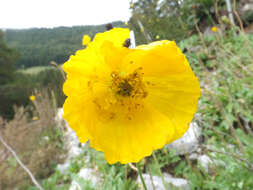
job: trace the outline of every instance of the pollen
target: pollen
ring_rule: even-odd
[[[121,77],[117,72],[113,72],[111,75],[112,79],[112,85],[111,89],[115,92],[115,95],[122,97],[124,97],[134,99],[145,98],[148,94],[146,86],[144,82],[143,81],[143,77],[144,73],[142,73],[142,69],[141,67],[137,69],[134,72],[130,74],[125,77]]]
[[[117,94],[124,96],[130,96],[132,91],[133,91],[133,87],[129,84],[128,80],[124,80],[123,82],[119,84]]]

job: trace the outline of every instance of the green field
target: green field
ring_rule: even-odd
[[[43,71],[49,70],[52,69],[56,69],[52,66],[33,66],[35,67],[31,67],[24,69],[19,69],[18,72],[25,74],[35,75]]]

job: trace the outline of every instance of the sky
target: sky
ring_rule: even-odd
[[[127,22],[131,14],[129,8],[130,0],[1,0],[0,15],[0,28],[4,29],[9,28],[13,28],[22,29],[20,28],[43,27],[50,28],[60,26],[90,25],[104,24],[109,22],[121,20]]]

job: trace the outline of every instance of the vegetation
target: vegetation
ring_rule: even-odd
[[[59,27],[51,29],[43,28],[26,29],[20,30],[6,30],[6,43],[11,47],[17,49],[20,53],[20,58],[17,62],[16,67],[21,68],[25,68],[33,66],[49,66],[50,61],[54,61],[58,63],[63,63],[68,60],[69,56],[77,50],[82,48],[82,38],[84,34],[88,34],[91,38],[97,33],[105,30],[105,25],[99,25],[97,26],[86,26],[64,27]],[[120,22],[114,22],[113,25],[115,26],[122,27],[124,23]]]
[[[199,108],[195,120],[202,129],[202,136],[200,151],[196,152],[197,159],[190,159],[188,155],[175,156],[174,151],[169,151],[165,148],[154,152],[152,156],[145,158],[138,164],[141,168],[143,173],[150,173],[156,176],[160,176],[162,172],[167,172],[174,176],[187,179],[192,190],[249,190],[253,189],[253,91],[253,38],[252,34],[245,34],[241,28],[232,25],[224,17],[225,3],[219,0],[217,6],[213,0],[162,1],[150,0],[146,1],[137,0],[132,7],[133,14],[129,22],[129,27],[134,29],[138,43],[157,40],[157,34],[160,39],[175,39],[187,57],[195,73],[199,78],[201,85],[202,93],[199,103]],[[12,53],[10,61],[10,77],[6,75],[0,75],[5,77],[6,82],[0,86],[0,113],[10,119],[15,112],[11,110],[13,104],[26,105],[26,108],[16,111],[13,119],[9,121],[0,118],[0,135],[15,149],[22,160],[31,170],[44,189],[56,190],[60,189],[67,190],[73,180],[78,181],[82,188],[90,190],[99,189],[112,190],[110,189],[134,190],[138,189],[136,165],[122,165],[118,164],[110,165],[105,162],[103,154],[85,146],[80,156],[71,159],[69,167],[62,173],[57,169],[56,164],[61,163],[62,145],[64,141],[62,128],[55,123],[52,104],[60,106],[65,97],[61,92],[61,87],[63,80],[61,73],[52,67],[33,69],[14,71],[13,66],[17,53]],[[16,188],[33,190],[37,189],[12,157],[0,146],[0,170],[5,172],[0,177],[0,189],[11,189]],[[24,31],[7,31],[7,40],[11,47],[21,48],[21,38],[24,41],[25,32],[38,31],[34,29]],[[60,49],[68,48],[65,42],[73,45],[70,50],[64,50],[64,55],[73,53],[74,49],[81,47],[81,37],[84,32],[78,36],[68,37],[69,42],[56,41],[54,45]],[[100,181],[94,186],[91,182],[77,176],[78,172],[84,167],[93,168],[100,176]],[[61,60],[57,60],[55,54],[45,60],[38,52],[38,61],[24,61],[31,59],[25,56],[18,66],[41,65],[48,66],[48,62],[52,60],[63,62],[66,57]],[[39,89],[45,89],[50,95],[46,99],[46,103],[39,99],[32,104],[28,97],[34,92],[34,88]],[[207,170],[201,165],[198,159],[202,154],[209,157],[211,161]],[[202,35],[205,29],[214,25],[218,26],[218,32],[212,32],[208,35]],[[12,39],[8,37],[11,32],[20,40]],[[67,34],[72,29],[58,28],[55,36],[59,30],[65,30]],[[6,47],[0,46],[0,51],[6,51]],[[244,26],[251,23],[249,19],[246,23],[243,19]],[[39,116],[37,121],[32,120],[33,116]],[[0,54],[0,68],[2,64],[1,59],[4,55]],[[67,36],[58,34],[62,40]],[[101,27],[94,32],[105,30]],[[49,141],[45,141],[45,136],[49,136]],[[40,30],[50,34],[49,30]],[[41,47],[45,51],[49,46]],[[7,48],[10,53],[15,51]],[[58,103],[53,99],[55,95]],[[44,38],[44,43],[49,38]],[[27,54],[20,55],[30,55],[27,49]],[[142,28],[138,22],[142,23]]]
[[[12,81],[14,77],[15,65],[14,66],[16,59],[17,61],[18,54],[16,51],[7,47],[4,40],[4,34],[1,30],[0,32],[0,85],[3,85],[10,81]]]
[[[223,35],[216,34],[204,37],[202,43],[199,36],[195,35],[188,39],[181,42],[179,47],[186,51],[186,55],[190,61],[193,68],[201,82],[202,95],[199,104],[198,114],[202,117],[194,119],[202,128],[203,141],[200,147],[201,149],[197,156],[204,155],[208,155],[212,161],[209,165],[209,169],[207,172],[198,161],[189,159],[189,155],[178,156],[174,156],[173,151],[169,152],[166,148],[157,151],[153,153],[157,158],[159,165],[153,157],[149,157],[141,161],[142,171],[153,175],[160,176],[161,172],[168,172],[174,176],[186,178],[190,183],[191,189],[202,190],[220,189],[235,190],[241,189],[246,190],[251,190],[253,187],[253,139],[252,112],[253,108],[252,95],[253,80],[252,69],[252,56],[249,49],[253,48],[253,43],[252,36],[241,33],[235,36],[233,31],[223,32]],[[73,178],[83,166],[93,168],[99,172],[102,176],[101,182],[95,187],[90,184],[89,189],[114,189],[137,190],[137,185],[136,180],[138,173],[132,166],[116,164],[111,166],[106,163],[102,154],[86,147],[82,155],[73,160],[66,173],[67,179],[72,180],[76,178]],[[55,189],[66,177],[57,171],[54,174],[43,182],[45,188],[50,184],[51,189]],[[79,183],[86,187],[88,181],[84,181]],[[67,182],[64,187],[69,187]],[[208,47],[207,52],[204,47]],[[88,159],[88,164],[84,161]]]
[[[62,129],[54,119],[55,113],[55,108],[51,105],[53,105],[52,99],[50,100],[46,92],[34,94],[37,100],[30,102],[26,108],[20,107],[15,109],[15,115],[12,121],[8,122],[0,117],[0,135],[9,146],[14,149],[14,150],[22,161],[29,169],[36,178],[44,178],[52,174],[54,170],[53,169],[56,164],[61,163],[64,159],[63,136]],[[2,189],[11,190],[16,188],[21,189],[26,189],[27,185],[31,183],[29,176],[27,174],[12,155],[0,144],[1,155],[0,164],[1,175],[0,176],[0,188]],[[29,117],[27,110],[33,115]]]
[[[65,99],[65,97],[62,91],[62,87],[64,80],[62,75],[60,71],[52,66],[38,72],[34,69],[26,71],[20,71],[16,72],[14,76],[14,80],[5,85],[0,85],[0,115],[7,119],[11,119],[14,115],[14,111],[13,107],[14,105],[19,106],[27,106],[29,103],[29,97],[34,91],[36,89],[40,91],[46,89],[50,95],[51,98],[53,92],[56,97],[56,101],[58,108],[62,105]]]

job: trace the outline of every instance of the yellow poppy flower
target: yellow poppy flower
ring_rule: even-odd
[[[169,143],[181,137],[187,130],[197,108],[197,101],[200,95],[200,87],[199,82],[190,67],[184,55],[173,41],[158,41],[145,45],[138,46],[134,49],[130,49],[123,46],[125,40],[129,38],[129,29],[115,28],[103,33],[98,33],[86,49],[79,50],[62,66],[67,74],[67,78],[63,88],[67,98],[63,106],[64,112],[63,116],[67,121],[70,126],[76,133],[82,143],[90,139],[90,146],[99,151],[103,151],[105,155],[106,160],[111,164],[118,162],[122,163],[137,162],[144,157],[150,155],[153,150],[161,148],[167,143]]]
[[[218,28],[215,26],[214,26],[210,29],[214,32],[218,32]]]
[[[31,119],[35,121],[39,119],[37,118],[39,117],[35,116]]]
[[[90,35],[85,35],[83,36],[82,45],[84,46],[88,45],[91,39],[89,36]]]
[[[35,101],[36,97],[34,95],[30,95],[32,96],[29,96],[29,98],[31,101]]]

